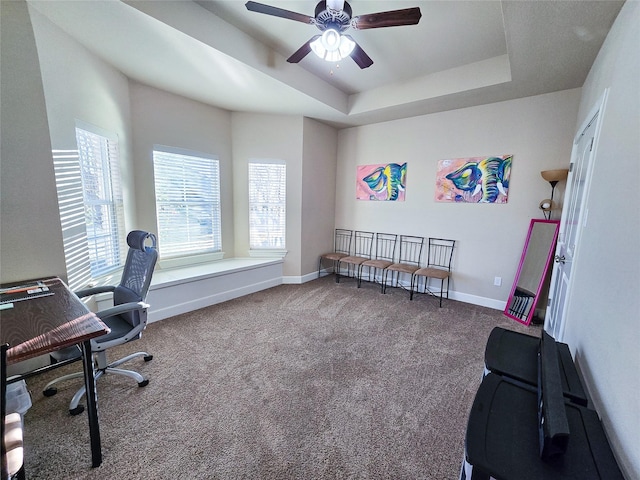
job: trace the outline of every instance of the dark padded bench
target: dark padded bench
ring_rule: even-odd
[[[541,337],[532,336],[512,331],[499,327],[495,327],[490,334],[485,349],[485,370],[508,377],[528,385],[537,386],[538,382],[538,353],[542,339],[546,334],[549,340],[556,341],[543,331]],[[575,403],[584,406],[588,405],[587,395],[584,390],[567,344],[556,342],[563,395]]]
[[[469,417],[465,446],[465,455],[460,476],[460,480],[566,480],[618,480],[623,478],[606,438],[602,425],[596,412],[574,402],[564,395],[562,382],[560,344],[543,332],[536,357],[536,386],[530,385],[519,380],[491,372],[485,375],[475,397]]]

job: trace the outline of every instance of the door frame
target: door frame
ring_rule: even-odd
[[[551,335],[558,341],[562,342],[565,334],[567,310],[571,300],[573,287],[574,277],[573,271],[579,260],[580,252],[580,241],[581,233],[588,221],[588,208],[586,208],[592,182],[595,163],[597,159],[598,145],[609,91],[607,87],[584,120],[574,137],[572,149],[569,175],[567,182],[567,189],[564,194],[563,200],[570,197],[573,172],[573,166],[578,154],[578,145],[584,133],[595,120],[593,143],[591,147],[587,169],[586,180],[582,196],[579,200],[581,206],[577,229],[578,234],[572,261],[572,274],[569,279],[563,303],[557,310],[561,312],[559,318],[553,319],[553,325],[551,320],[553,301],[558,294],[558,280],[557,276],[561,274],[559,263],[555,260],[558,256],[560,246],[556,246],[544,324],[544,330]],[[568,213],[567,209],[563,208],[560,223],[559,244],[565,233],[564,227]]]

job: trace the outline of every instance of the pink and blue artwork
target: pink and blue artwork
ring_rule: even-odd
[[[389,164],[381,164],[357,166],[356,193],[357,200],[378,201],[405,201],[405,195],[407,164],[387,163]]]
[[[439,160],[436,177],[435,202],[479,203],[507,203],[508,198],[509,182],[513,155],[501,155],[503,156],[477,157]]]

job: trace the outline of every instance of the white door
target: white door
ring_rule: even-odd
[[[594,155],[594,145],[597,139],[599,120],[603,114],[606,97],[606,93],[595,112],[574,142],[565,198],[553,267],[549,296],[550,302],[545,321],[544,329],[558,341],[562,341],[564,334],[566,308],[571,290],[571,276],[572,266],[577,257],[581,231],[587,221],[586,200],[590,184],[592,167]]]

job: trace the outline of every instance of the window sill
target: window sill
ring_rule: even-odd
[[[287,250],[279,249],[265,249],[261,250],[249,250],[249,257],[254,258],[284,258],[288,252]]]
[[[216,252],[214,253],[197,255],[164,259],[159,259],[158,266],[162,269],[172,269],[213,262],[224,258],[224,252]]]

